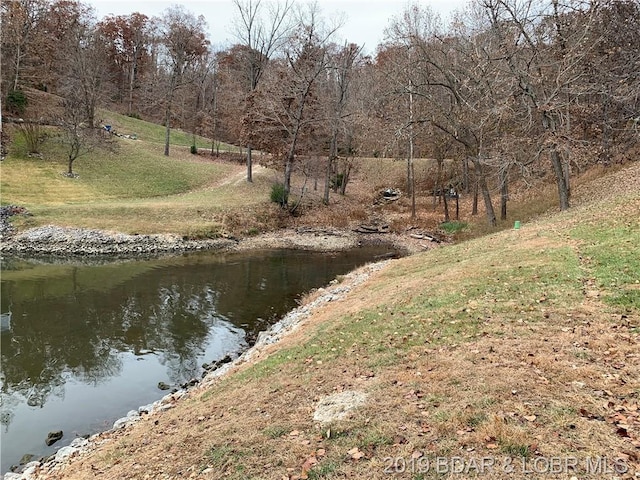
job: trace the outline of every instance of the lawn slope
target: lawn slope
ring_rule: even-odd
[[[67,170],[63,146],[58,141],[54,130],[49,131],[50,137],[43,147],[42,158],[28,156],[21,135],[15,132],[9,156],[1,163],[2,203],[25,206],[32,215],[26,218],[15,218],[14,223],[20,229],[48,224],[113,230],[125,233],[176,233],[195,238],[220,236],[229,228],[238,227],[241,218],[246,224],[246,228],[260,227],[261,212],[268,206],[269,190],[274,173],[257,166],[253,185],[244,182],[245,168],[240,164],[222,160],[204,153],[192,155],[188,146],[183,145],[188,139],[186,134],[178,132],[169,157],[164,156],[162,144],[156,141],[162,127],[119,115],[117,124],[142,132],[136,139],[114,137],[115,151],[97,149],[78,158],[74,163],[74,171],[79,177],[71,178],[62,175]],[[229,221],[237,216],[236,222]]]

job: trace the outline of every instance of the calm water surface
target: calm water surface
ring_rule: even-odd
[[[100,265],[58,264],[4,258],[2,264],[1,293],[1,365],[0,369],[1,423],[1,472],[5,473],[28,453],[36,458],[53,453],[79,436],[111,428],[113,422],[131,410],[159,399],[166,393],[158,390],[158,381],[176,385],[201,376],[203,363],[221,359],[226,355],[247,347],[248,341],[296,305],[296,300],[303,293],[320,286],[387,251],[381,248],[362,248],[334,254],[287,251],[266,251],[248,254],[192,254],[161,259],[111,262]],[[64,438],[51,447],[44,445],[47,432],[63,429]]]

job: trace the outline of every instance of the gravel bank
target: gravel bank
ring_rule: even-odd
[[[298,228],[281,230],[241,239],[229,238],[198,240],[190,240],[171,234],[134,235],[90,229],[70,228],[50,225],[31,229],[12,235],[8,230],[1,238],[0,253],[12,255],[27,256],[96,257],[100,256],[123,257],[210,250],[227,251],[241,251],[263,249],[277,249],[288,248],[302,250],[325,251],[337,251],[355,248],[361,245],[382,244],[389,245],[405,254],[413,253],[425,250],[434,246],[427,241],[418,241],[406,235],[386,234],[360,234],[347,230]]]
[[[68,228],[50,225],[31,229],[4,239],[0,247],[0,252],[4,254],[78,256],[98,255],[121,256],[159,253],[192,251],[228,247],[236,243],[231,239],[201,240],[203,241],[186,240],[176,235],[133,235],[89,229]]]

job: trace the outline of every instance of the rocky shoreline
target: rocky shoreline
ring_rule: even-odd
[[[45,480],[49,478],[58,478],[68,463],[82,456],[89,454],[101,445],[115,440],[122,431],[133,425],[146,416],[158,415],[175,407],[179,401],[199,393],[210,387],[221,377],[240,365],[254,361],[268,346],[276,343],[294,331],[319,308],[328,303],[342,300],[351,290],[365,281],[374,273],[384,268],[389,264],[389,260],[384,260],[361,267],[344,276],[339,283],[336,279],[328,287],[318,289],[314,299],[286,314],[282,319],[265,331],[260,333],[254,345],[247,349],[234,360],[207,372],[200,382],[191,382],[184,388],[166,395],[162,399],[129,412],[123,417],[115,421],[111,429],[103,432],[97,433],[87,438],[80,437],[73,440],[69,446],[62,447],[50,457],[26,463],[19,473],[9,472],[4,475],[3,480]]]
[[[274,231],[239,239],[231,237],[216,239],[192,240],[169,234],[135,235],[91,229],[63,227],[51,225],[39,227],[16,233],[8,220],[11,215],[29,214],[25,209],[13,205],[0,208],[0,255],[35,258],[44,257],[46,261],[75,262],[99,262],[117,259],[133,259],[200,251],[216,251],[223,252],[268,249],[290,249],[331,252],[352,249],[364,245],[387,245],[401,255],[411,254],[431,248],[436,244],[393,233],[365,234],[349,230],[304,227]],[[45,479],[62,468],[68,460],[89,451],[108,441],[122,429],[137,422],[145,415],[155,415],[173,407],[178,400],[189,395],[195,389],[207,388],[220,376],[225,374],[235,366],[252,360],[267,346],[277,342],[293,330],[319,306],[342,299],[352,288],[366,280],[371,273],[384,267],[388,262],[384,260],[358,269],[345,276],[340,283],[335,281],[328,287],[319,289],[314,300],[291,311],[268,330],[260,333],[255,343],[231,362],[209,369],[203,379],[168,395],[150,405],[143,406],[115,422],[112,429],[86,438],[77,438],[68,446],[62,447],[51,457],[23,465],[20,473],[9,472],[4,475],[4,480],[24,480]]]
[[[362,245],[387,244],[403,254],[410,254],[432,248],[434,244],[414,239],[410,237],[391,233],[364,234],[349,230],[310,228],[285,229],[242,238],[231,237],[214,239],[191,240],[172,234],[135,235],[91,229],[73,228],[48,225],[13,234],[7,229],[3,230],[0,245],[0,254],[19,256],[42,256],[75,258],[90,257],[133,258],[165,254],[175,254],[200,251],[241,251],[265,249],[291,249],[321,251],[338,251],[351,249]]]

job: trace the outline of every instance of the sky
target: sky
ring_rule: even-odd
[[[337,40],[352,42],[365,47],[365,53],[374,54],[378,44],[384,40],[384,31],[392,18],[401,14],[408,5],[408,0],[316,0],[323,15],[328,22],[338,21],[343,25],[337,32]],[[184,0],[180,4],[191,13],[204,16],[209,26],[209,35],[213,46],[223,48],[235,43],[232,25],[237,16],[237,9],[231,0]],[[86,0],[82,2],[94,6],[98,20],[108,15],[126,15],[137,12],[150,16],[158,16],[169,7],[179,2],[168,0]],[[444,21],[455,10],[462,8],[467,0],[416,0],[420,4],[427,5],[441,16]],[[297,3],[307,3],[296,0]]]

